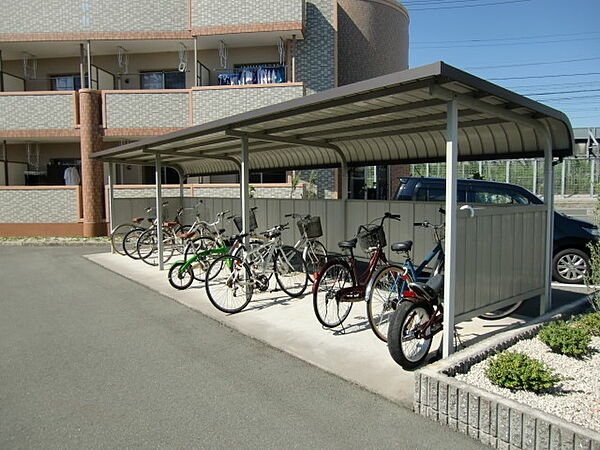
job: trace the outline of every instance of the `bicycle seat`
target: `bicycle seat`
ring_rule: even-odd
[[[226,230],[224,228],[220,228],[219,230],[218,228],[218,233],[222,234],[225,233]]]
[[[344,248],[355,248],[357,243],[357,239],[355,237],[354,239],[347,241],[342,241],[338,243],[338,246],[343,249]]]
[[[134,223],[139,223],[143,222],[144,218],[142,217],[135,217],[137,218],[133,218],[132,221]]]
[[[186,239],[190,238],[195,235],[196,232],[194,231],[190,231],[186,233],[180,233],[176,236],[182,239]]]
[[[168,227],[173,227],[177,225],[177,222],[164,222],[163,226]]]
[[[409,289],[415,292],[416,295],[425,299],[431,302],[435,302],[440,294],[443,287],[443,275],[439,274],[433,277],[425,283],[419,282],[412,282],[408,284]]]
[[[407,240],[409,241],[398,242],[400,243],[395,243],[391,245],[391,250],[395,252],[407,252],[411,250],[413,243],[413,241]]]

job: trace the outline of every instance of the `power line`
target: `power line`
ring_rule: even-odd
[[[554,61],[546,62],[524,63],[513,64],[499,65],[489,66],[465,67],[466,70],[481,69],[506,68],[515,67],[542,65],[558,64],[565,63],[587,61],[596,60],[600,60],[600,57],[592,57],[590,58],[583,58],[567,60]]]
[[[491,47],[513,46],[534,45],[554,43],[559,43],[579,41],[587,41],[594,40],[594,38],[585,38],[581,38],[567,39],[551,40],[532,42],[511,42],[499,43],[465,44],[461,45],[451,44],[447,45],[425,46],[412,46],[412,49],[417,50],[432,49],[455,48],[468,48]]]
[[[512,90],[516,89],[537,88],[543,87],[546,88],[554,87],[555,88],[566,88],[570,86],[574,87],[575,86],[586,86],[590,85],[595,86],[600,85],[600,80],[595,80],[591,81],[584,82],[562,83],[537,84],[533,85],[531,84],[525,85],[513,85],[503,86]]]
[[[545,75],[531,76],[504,77],[487,78],[490,80],[497,81],[504,80],[515,80],[534,79],[553,78],[568,77],[579,76],[600,75],[600,72],[590,72],[586,73],[564,74]]]
[[[525,93],[521,95],[524,95],[533,96],[552,95],[567,94],[574,93],[595,92],[600,92],[600,89],[585,89],[581,90],[559,91],[552,92],[530,93]]]
[[[409,8],[410,12],[420,11],[437,10],[460,9],[478,7],[491,6],[495,6],[509,4],[528,2],[532,0],[510,0],[506,1],[495,2],[482,4],[473,5],[451,6],[446,6],[448,7],[443,6],[428,8]]]
[[[582,32],[578,33],[570,33],[550,34],[542,35],[526,36],[503,38],[493,38],[477,39],[455,40],[433,41],[418,41],[413,44],[423,44],[454,43],[486,42],[512,41],[513,40],[536,39],[547,38],[554,38],[564,36],[572,36],[593,35],[600,34],[600,32]]]

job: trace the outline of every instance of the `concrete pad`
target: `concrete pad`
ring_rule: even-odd
[[[100,253],[85,256],[88,260],[136,282],[222,323],[242,333],[299,358],[324,370],[363,387],[401,405],[412,408],[414,382],[413,373],[405,371],[394,362],[388,353],[387,346],[374,335],[369,326],[364,301],[355,304],[343,330],[339,328],[334,330],[322,328],[316,318],[313,310],[312,295],[308,290],[304,298],[290,299],[281,291],[254,294],[253,299],[244,311],[230,315],[221,312],[211,304],[205,292],[204,285],[197,282],[186,291],[179,291],[171,287],[167,279],[167,271],[161,272],[156,268],[117,254]],[[478,341],[485,337],[503,330],[508,326],[524,322],[523,318],[508,318],[491,322],[477,319],[459,324],[457,330],[463,343]],[[441,333],[436,336],[431,352],[437,351]],[[272,279],[271,288],[276,285]]]

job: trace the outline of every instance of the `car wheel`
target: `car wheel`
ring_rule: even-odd
[[[553,259],[553,277],[557,282],[572,284],[583,283],[588,272],[589,268],[589,256],[583,251],[576,249],[564,249],[557,253]]]

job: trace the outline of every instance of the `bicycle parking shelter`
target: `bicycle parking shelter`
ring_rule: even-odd
[[[109,163],[110,213],[112,217],[114,164],[135,164],[155,167],[157,217],[162,217],[161,166],[169,166],[179,171],[183,197],[183,179],[190,176],[240,173],[240,197],[244,231],[248,230],[249,202],[249,170],[326,168],[341,167],[342,202],[347,200],[348,171],[350,167],[380,164],[404,164],[446,161],[446,200],[444,313],[443,356],[453,353],[454,307],[456,295],[457,177],[457,161],[544,157],[545,240],[543,292],[540,307],[542,313],[551,307],[551,274],[553,219],[553,159],[573,155],[573,130],[565,114],[444,63],[436,63],[348,85],[163,135],[97,152],[92,157]],[[159,226],[159,259],[162,270],[162,230]],[[509,242],[513,236],[502,236]]]

